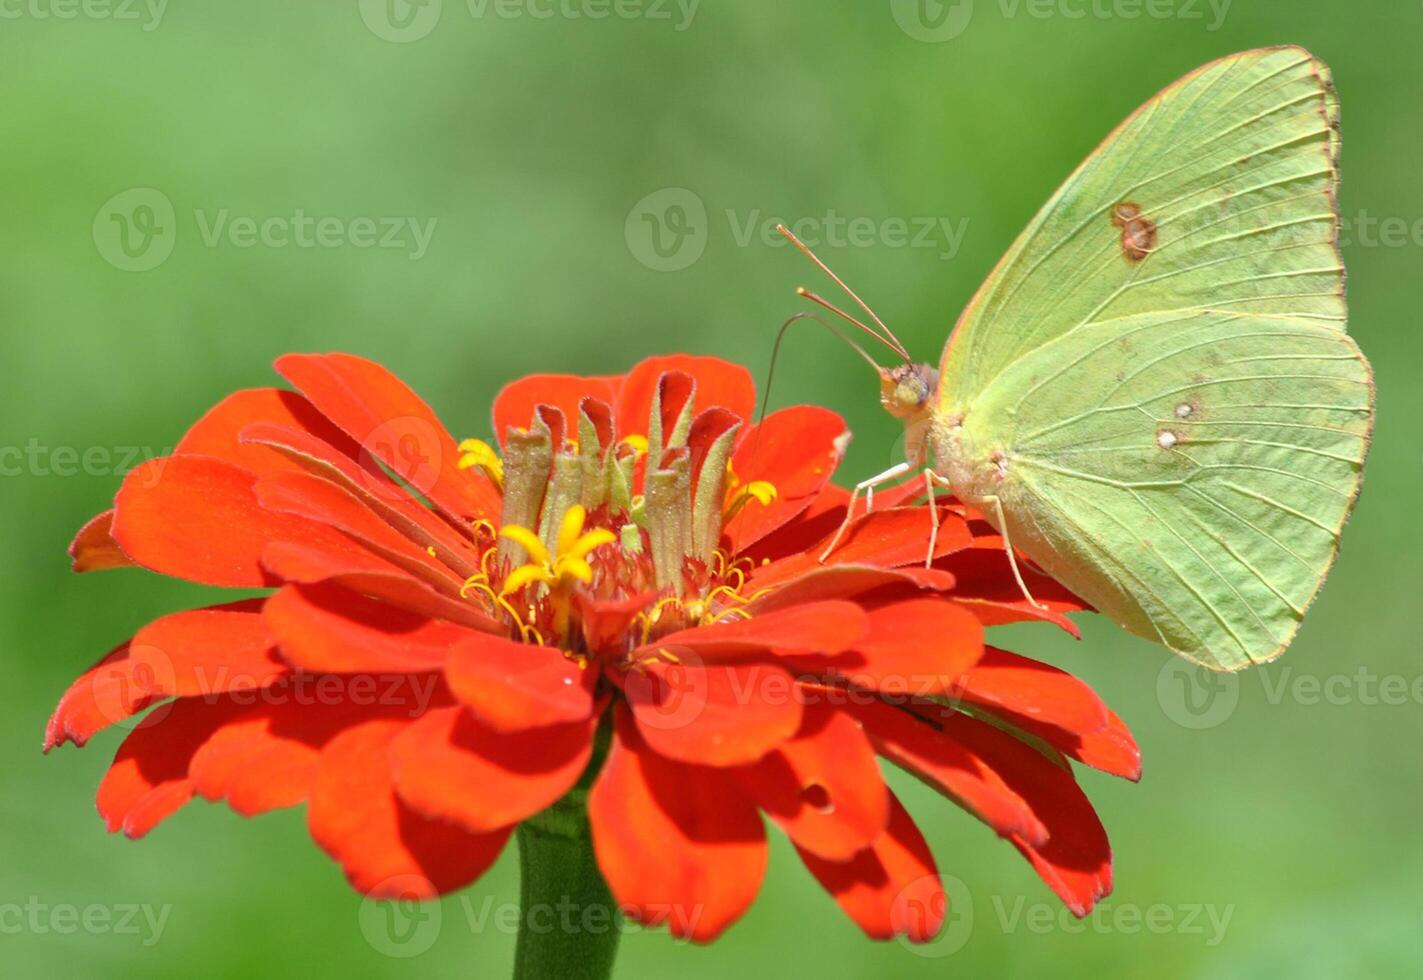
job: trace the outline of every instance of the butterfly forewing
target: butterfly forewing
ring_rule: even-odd
[[[1008,252],[963,315],[944,353],[942,394],[949,409],[965,405],[1005,367],[1032,349],[1084,324],[1137,313],[1184,309],[1213,309],[1279,313],[1315,318],[1344,327],[1343,270],[1336,243],[1337,106],[1327,69],[1300,47],[1242,53],[1206,66],[1167,88],[1124,122],[1052,197]],[[1138,215],[1124,222],[1121,213]]]

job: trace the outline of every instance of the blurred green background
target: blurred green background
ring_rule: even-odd
[[[1067,917],[1012,849],[966,815],[903,778],[896,781],[932,842],[960,911],[944,940],[923,950],[865,941],[778,839],[761,899],[721,941],[700,950],[648,932],[625,939],[619,976],[927,977],[932,976],[1397,977],[1423,974],[1423,679],[1418,637],[1423,346],[1416,327],[1423,248],[1421,6],[1392,0],[1007,0],[828,3],[809,0],[624,3],[602,20],[600,0],[284,2],[4,0],[0,28],[7,94],[0,109],[0,363],[3,367],[0,623],[7,666],[0,696],[0,974],[150,977],[503,977],[510,971],[514,937],[480,923],[489,909],[518,899],[513,850],[476,886],[447,900],[433,945],[414,959],[389,957],[360,930],[360,901],[308,839],[299,811],[248,821],[196,802],[140,844],[105,835],[92,796],[119,734],[41,757],[43,721],[72,676],[151,617],[205,600],[203,590],[135,572],[72,577],[63,551],[73,530],[107,503],[135,454],[162,454],[202,410],[231,390],[271,383],[270,361],[284,350],[347,350],[380,359],[425,394],[457,435],[482,435],[496,387],[529,371],[616,373],[647,353],[681,349],[743,360],[763,379],[773,332],[814,270],[762,234],[776,218],[807,219],[826,256],[925,359],[935,360],[955,316],[995,260],[1059,182],[1136,104],[1199,63],[1239,49],[1294,41],[1309,46],[1333,67],[1344,104],[1344,186],[1352,331],[1377,368],[1380,416],[1365,492],[1334,575],[1293,648],[1277,665],[1209,688],[1101,620],[1079,645],[1045,628],[1016,628],[1003,643],[1072,668],[1105,695],[1141,740],[1147,775],[1139,786],[1084,776],[1116,845],[1117,891],[1084,927]],[[826,335],[792,335],[772,400],[821,402],[846,414],[857,434],[841,482],[876,472],[897,459],[897,436],[861,363]],[[109,925],[74,926],[63,909],[112,914]],[[117,928],[130,906],[167,916],[160,932],[140,918]],[[868,219],[868,234],[841,240],[848,218]]]

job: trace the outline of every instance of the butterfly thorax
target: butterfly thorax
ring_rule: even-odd
[[[1009,460],[1002,448],[988,443],[962,411],[935,415],[928,431],[929,447],[932,451],[935,471],[950,483],[956,497],[970,504],[978,504],[986,499],[1000,496],[1009,470]]]

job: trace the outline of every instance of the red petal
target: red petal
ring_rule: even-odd
[[[805,865],[842,908],[871,939],[886,940],[902,935],[914,942],[927,942],[937,934],[947,911],[947,902],[932,854],[924,838],[898,799],[891,796],[888,829],[873,846],[846,863],[831,862],[798,848]]]
[[[1130,779],[1139,779],[1141,769],[1140,752],[1131,734],[1088,685],[1072,675],[1051,666],[989,646],[982,660],[959,680],[952,696],[985,708],[1008,723],[1038,737],[1071,758]]]
[[[756,764],[737,772],[743,788],[800,848],[832,861],[845,861],[874,843],[885,830],[889,816],[889,796],[874,751],[862,728],[848,715],[823,704],[807,708],[800,733]]]
[[[512,827],[485,834],[472,834],[445,821],[424,817],[400,801],[394,793],[389,756],[392,741],[409,726],[405,721],[381,719],[354,726],[332,740],[321,753],[318,775],[308,811],[308,825],[314,841],[341,864],[354,889],[376,897],[430,898],[462,887],[482,875],[501,853]]]
[[[931,696],[950,692],[962,673],[973,665],[983,655],[983,628],[977,619],[952,603],[936,598],[913,598],[878,606],[869,612],[869,627],[850,655],[828,665],[837,674],[851,680],[856,686],[888,694]]]
[[[547,405],[559,409],[576,429],[582,400],[588,396],[609,404],[615,401],[617,389],[622,379],[618,377],[586,377],[571,375],[543,374],[524,377],[505,386],[496,396],[493,407],[493,432],[502,445],[509,427],[524,428],[529,426],[539,405]]]
[[[194,754],[213,733],[242,709],[226,699],[215,704],[196,699],[182,699],[146,718],[124,741],[98,789],[98,809],[110,832],[121,830],[129,837],[139,839],[192,798],[194,788],[187,772]]]
[[[1047,832],[1044,822],[998,772],[969,748],[950,737],[928,719],[936,716],[921,717],[878,700],[850,699],[847,709],[861,721],[880,754],[914,774],[976,815],[1001,835],[1018,837],[1037,842],[1046,841]]]
[[[728,409],[745,420],[753,417],[756,401],[755,384],[749,372],[743,367],[717,358],[686,355],[671,355],[646,359],[635,366],[623,382],[617,402],[618,431],[623,435],[647,433],[654,393],[663,372],[681,372],[689,375],[696,381],[695,412],[716,406]]]
[[[42,751],[47,752],[68,741],[82,747],[96,732],[135,714],[162,697],[153,693],[148,674],[136,680],[128,660],[129,646],[126,642],[106,655],[74,681],[62,696],[47,724]]]
[[[254,487],[260,505],[272,512],[300,517],[329,526],[352,538],[383,558],[437,589],[457,599],[463,579],[386,522],[354,495],[334,483],[308,473],[289,473],[263,478]]]
[[[267,447],[245,443],[238,437],[244,428],[258,422],[272,423],[306,432],[339,448],[343,452],[354,455],[359,448],[298,393],[273,388],[237,391],[208,411],[186,434],[175,449],[175,454],[211,456],[236,464],[259,476],[279,472],[291,472],[298,468],[291,460]]]
[[[427,404],[393,374],[377,363],[347,354],[287,355],[277,360],[276,369],[307,396],[314,405],[360,445],[362,452],[380,461],[452,517],[497,519],[502,509],[498,490],[478,472],[458,470],[459,452],[456,443]]]
[[[1017,583],[1002,544],[1002,537],[975,536],[971,547],[937,561],[936,566],[954,574],[960,585],[957,599],[987,626],[1000,625],[1023,621],[1050,621],[1080,639],[1080,630],[1063,614],[1088,609],[1086,604],[1052,579],[1034,571],[1029,563],[1022,559],[1017,562],[1032,595],[1045,609],[1030,603]]]
[[[706,659],[763,654],[769,651],[781,655],[808,653],[831,655],[853,647],[867,633],[868,617],[857,604],[840,601],[828,601],[794,606],[750,619],[731,619],[709,626],[699,626],[670,634],[647,646],[646,653],[669,648],[678,657],[688,650]]]
[[[344,673],[385,672],[392,673],[439,670],[453,645],[459,640],[480,634],[452,624],[431,619],[361,595],[335,585],[286,586],[268,600],[264,610],[265,621],[280,643],[282,656],[293,665],[307,671]]]
[[[265,627],[260,614],[262,600],[249,601],[178,613],[162,618],[140,630],[133,640],[116,650],[76,680],[62,698],[47,726],[45,751],[70,740],[81,746],[95,733],[130,716],[158,700],[174,696],[207,696],[264,687],[290,672],[288,667],[275,656],[274,639]]]
[[[831,411],[813,406],[797,406],[771,413],[760,426],[751,428],[742,438],[733,459],[733,468],[741,482],[768,481],[776,487],[777,498],[765,507],[753,501],[744,506],[724,530],[731,542],[731,553],[736,554],[785,525],[807,509],[817,499],[842,459],[848,431],[842,418]]]
[[[462,707],[433,710],[405,729],[391,744],[392,776],[397,793],[406,804],[427,817],[449,821],[477,834],[512,825],[552,805],[574,786],[586,767],[592,752],[593,719],[525,731],[514,738],[483,726]]]
[[[793,675],[774,665],[747,663],[705,666],[693,660],[670,664],[659,661],[644,662],[627,673],[623,686],[640,732],[649,747],[672,760],[714,766],[731,766],[752,764],[796,734],[801,724],[802,707]]]
[[[314,474],[340,486],[357,496],[386,521],[423,547],[432,546],[437,549],[442,560],[465,567],[467,576],[475,571],[468,541],[445,520],[422,504],[403,486],[395,482],[377,466],[363,466],[325,442],[299,430],[259,422],[243,430],[240,437],[244,443],[270,447],[295,462],[301,471]]]
[[[114,511],[110,509],[94,517],[79,530],[69,548],[69,553],[72,559],[72,570],[79,573],[123,567],[131,567],[135,564],[119,547],[111,535]]]
[[[715,407],[704,410],[696,416],[689,431],[687,445],[691,456],[690,470],[693,486],[697,485],[703,466],[712,447],[724,436],[742,423],[742,419],[727,410]],[[674,420],[667,425],[676,424]]]
[[[1105,828],[1065,762],[1060,764],[1018,739],[987,724],[957,713],[948,712],[942,720],[947,735],[963,743],[993,767],[1030,806],[1047,828],[1048,840],[1036,845],[1017,836],[1009,837],[1038,873],[1074,914],[1084,917],[1112,888],[1111,852]]]
[[[1129,729],[1116,713],[1108,709],[1108,720],[1102,729],[1090,734],[1060,737],[1056,730],[1024,723],[1024,729],[1042,738],[1065,755],[1093,768],[1137,782],[1142,776],[1141,751]]]
[[[270,513],[259,506],[252,488],[257,478],[247,470],[211,457],[175,456],[144,463],[129,474],[117,496],[113,536],[133,561],[162,574],[218,586],[252,588],[274,585],[260,564],[261,549],[273,541],[287,541],[337,555],[359,557],[363,550],[339,532],[302,518]]]
[[[715,938],[746,911],[759,889],[768,857],[764,829],[756,809],[729,774],[713,769],[676,765],[647,750],[642,743],[625,707],[619,707],[615,734],[609,755],[589,797],[588,808],[598,864],[625,914],[636,921],[654,925],[666,922],[674,936],[706,942]]]
[[[586,720],[593,712],[592,688],[598,672],[584,669],[559,650],[522,644],[492,635],[462,640],[452,650],[443,670],[451,690],[479,721],[497,733],[516,734],[534,728]]]
[[[237,813],[249,816],[306,802],[314,788],[321,747],[347,727],[371,712],[359,697],[353,702],[349,690],[331,690],[326,681],[335,675],[327,675],[309,691],[297,691],[290,688],[267,691],[265,700],[224,724],[194,753],[188,772],[196,793],[211,801],[226,800]]]
[[[768,594],[748,604],[746,608],[755,616],[796,605],[833,599],[849,599],[874,593],[876,598],[903,593],[912,595],[920,591],[947,592],[955,586],[955,579],[947,572],[913,566],[894,569],[840,564],[819,568],[776,588]]]
[[[789,580],[828,564],[844,564],[892,567],[924,563],[932,530],[931,516],[926,506],[875,511],[854,521],[836,548],[823,563],[819,560],[829,540],[816,543],[806,551],[756,569],[749,578],[749,585],[758,589]],[[934,553],[937,558],[968,547],[972,542],[966,523],[949,508],[940,506],[941,526]]]
[[[1107,721],[1107,708],[1091,688],[1081,680],[1058,668],[989,646],[981,661],[960,679],[955,696],[984,707],[1012,721],[1037,721],[1079,733],[1099,731]]]
[[[782,527],[754,544],[745,547],[739,556],[751,560],[753,566],[759,566],[764,562],[776,562],[784,558],[801,555],[818,543],[823,544],[843,523],[850,492],[833,484],[827,484],[806,510]]]
[[[625,639],[637,618],[658,600],[657,592],[649,591],[623,598],[605,600],[597,598],[584,590],[573,593],[573,600],[580,620],[586,648],[595,655],[611,656],[625,650]]]
[[[355,562],[297,546],[278,543],[269,546],[262,552],[262,564],[273,574],[284,581],[296,584],[331,583],[359,593],[388,601],[409,611],[429,618],[442,619],[485,632],[505,633],[503,624],[477,611],[472,605],[440,594],[402,570],[373,555],[368,555]]]

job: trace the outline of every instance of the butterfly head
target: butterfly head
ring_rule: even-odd
[[[928,364],[905,363],[893,368],[880,368],[880,400],[884,408],[894,417],[908,423],[918,420],[932,411],[932,402],[938,386],[938,371]]]

